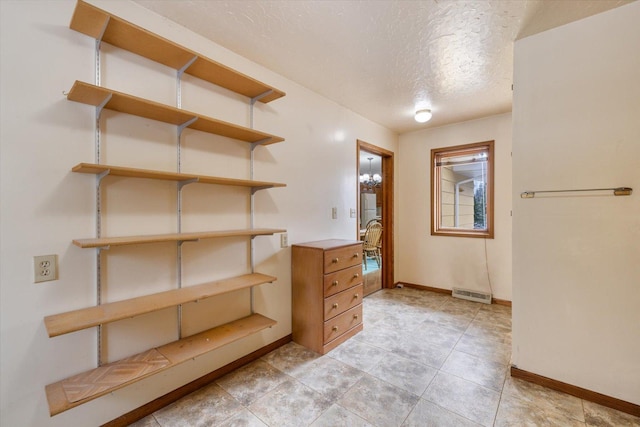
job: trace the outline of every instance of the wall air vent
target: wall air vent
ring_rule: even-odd
[[[452,296],[455,297],[472,301],[479,302],[487,304],[491,304],[492,300],[492,296],[491,293],[482,292],[478,291],[467,290],[454,287],[452,291]]]

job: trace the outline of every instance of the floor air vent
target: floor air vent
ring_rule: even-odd
[[[491,304],[492,300],[492,297],[490,293],[475,291],[468,290],[457,288],[453,288],[452,292],[452,296],[459,298],[487,304]]]

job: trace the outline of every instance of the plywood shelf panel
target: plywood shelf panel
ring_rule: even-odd
[[[44,320],[49,336],[53,337],[108,323],[175,306],[204,299],[226,293],[275,281],[276,277],[266,275],[258,273],[253,273],[232,278],[138,297],[48,316]]]
[[[262,181],[248,180],[209,176],[161,171],[133,168],[99,164],[85,163],[81,163],[72,168],[73,172],[89,174],[99,174],[107,172],[112,176],[165,180],[180,182],[186,181],[195,180],[199,183],[246,187],[263,189],[263,188],[286,187],[286,184],[280,183]]]
[[[259,314],[254,314],[249,316],[170,343],[121,360],[116,362],[110,363],[46,386],[46,392],[51,416],[55,415],[128,385],[192,359],[275,325],[275,321]]]
[[[79,0],[77,4],[69,27],[74,30],[149,59],[179,71],[193,61],[184,72],[232,91],[251,98],[267,93],[260,101],[266,103],[285,96],[283,92],[237,71],[148,31],[138,26],[83,1]]]
[[[283,141],[283,138],[202,115],[109,89],[84,82],[76,81],[67,95],[67,99],[73,101],[97,107],[107,101],[103,108],[134,115],[175,125],[182,125],[195,118],[196,120],[187,126],[189,128],[244,141],[252,143],[259,142],[263,145],[267,145]]]
[[[81,248],[93,248],[155,243],[170,242],[187,241],[205,239],[231,237],[253,236],[270,235],[285,232],[285,229],[276,229],[254,228],[252,229],[220,230],[215,231],[193,232],[152,235],[145,235],[80,239],[73,240],[73,244]]]

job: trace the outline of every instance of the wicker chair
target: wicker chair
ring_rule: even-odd
[[[381,257],[380,244],[382,236],[382,224],[376,221],[372,221],[368,223],[364,236],[363,245],[363,263],[365,270],[367,269],[366,258],[368,255],[374,257],[379,267],[381,266]]]

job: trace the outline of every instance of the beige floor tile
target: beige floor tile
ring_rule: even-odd
[[[436,376],[423,395],[423,398],[448,410],[480,424],[484,426],[492,426],[500,399],[500,393],[494,390],[446,373],[440,372]]]
[[[150,415],[140,420],[129,425],[129,427],[162,427],[156,420],[153,415]]]
[[[336,427],[340,426],[351,427],[375,427],[362,418],[356,415],[344,408],[336,404],[334,404],[311,424],[311,427]]]
[[[299,382],[292,379],[286,381],[257,400],[248,407],[249,410],[267,425],[273,427],[297,427],[309,425],[311,423],[327,409],[331,406],[331,402],[319,393]]]
[[[222,427],[266,427],[268,426],[264,423],[247,409],[244,409],[218,426]]]
[[[286,374],[295,377],[304,372],[308,366],[318,359],[321,355],[302,346],[293,342],[284,345],[264,356],[261,359]]]
[[[640,418],[629,414],[588,401],[583,401],[586,424],[591,427],[616,427],[620,426],[631,427],[631,426],[636,427],[640,426]]]
[[[327,398],[333,403],[340,397],[365,374],[364,372],[330,357],[326,356],[318,359],[302,374],[298,378],[299,381]]]
[[[529,404],[542,410],[547,410],[559,413],[567,417],[584,423],[585,422],[582,400],[576,397],[534,384],[530,382],[510,377],[507,377],[503,391],[503,399],[512,397]]]
[[[453,350],[443,365],[441,371],[454,375],[492,389],[498,391],[502,390],[507,372],[507,365],[478,357],[454,350]]]
[[[453,348],[453,344],[442,345],[432,343],[409,334],[396,341],[389,343],[388,346],[392,353],[410,360],[438,369],[442,366],[448,356]]]
[[[475,315],[474,321],[492,326],[496,326],[508,329],[511,329],[512,325],[512,319],[510,313],[500,312],[485,310],[481,310]]]
[[[231,373],[212,384],[133,424],[137,427],[224,426],[274,427],[287,426],[364,426],[368,427],[413,426],[496,426],[640,426],[638,418],[527,382],[511,378],[507,373],[511,354],[511,307],[481,304],[454,298],[447,295],[404,287],[376,292],[364,300],[365,330],[324,356],[294,343],[287,344],[256,361]]]
[[[378,427],[387,427],[400,426],[417,402],[419,398],[412,394],[383,381],[368,375],[366,375],[357,383],[342,397],[338,403],[343,407]]]
[[[226,375],[215,382],[245,406],[250,404],[291,377],[286,375],[269,364],[261,360],[257,360]]]
[[[524,401],[512,396],[503,396],[498,409],[495,423],[495,427],[508,427],[506,426],[521,427],[585,427],[585,423],[573,418],[568,417],[561,412],[550,409],[542,409],[529,401]]]
[[[393,354],[389,354],[380,361],[369,373],[373,376],[389,383],[420,397],[437,373],[437,370],[428,366]]]
[[[455,346],[455,350],[459,351],[488,360],[504,364],[509,364],[510,362],[512,351],[512,347],[510,343],[505,343],[504,341],[496,340],[489,338],[464,334]]]
[[[478,337],[491,339],[497,341],[511,343],[511,328],[507,328],[499,326],[493,325],[488,324],[473,320],[465,332],[464,334]]]
[[[347,341],[328,353],[326,355],[353,367],[366,372],[375,366],[383,358],[385,357],[390,353],[382,349],[354,339]]]
[[[459,415],[454,413],[423,399],[421,399],[402,425],[402,427],[479,427],[480,425]]]
[[[192,427],[207,426],[221,423],[243,409],[242,405],[224,390],[216,384],[211,384],[156,412],[154,416],[160,426],[165,427]]]
[[[473,315],[452,313],[441,311],[436,311],[430,315],[428,320],[431,324],[425,322],[424,326],[430,325],[431,327],[436,328],[442,325],[456,330],[460,332],[464,332],[473,320]]]

